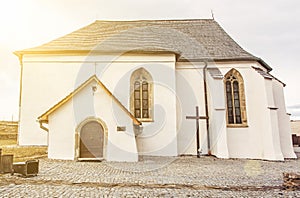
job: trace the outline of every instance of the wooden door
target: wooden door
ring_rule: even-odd
[[[81,128],[80,137],[80,153],[79,157],[82,158],[103,158],[103,146],[104,134],[104,130],[101,124],[95,121],[91,121],[87,123]]]

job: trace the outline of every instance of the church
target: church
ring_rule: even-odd
[[[15,52],[20,61],[21,68],[20,91],[20,119],[18,139],[18,145],[48,145],[48,158],[68,160],[98,160],[135,162],[142,156],[212,155],[221,158],[237,158],[281,161],[288,158],[296,158],[292,145],[289,115],[286,112],[283,89],[285,84],[271,74],[272,68],[261,59],[247,52],[233,40],[214,19],[192,19],[190,20],[151,20],[129,21],[97,21],[71,33],[39,46]]]

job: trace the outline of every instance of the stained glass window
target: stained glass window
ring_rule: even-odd
[[[131,81],[134,89],[133,90],[134,93],[132,95],[133,97],[131,105],[132,108],[131,108],[133,112],[135,117],[145,121],[149,121],[150,118],[151,120],[151,113],[152,101],[151,96],[152,98],[153,93],[151,93],[152,87],[151,89],[152,84],[152,80],[151,75],[144,69],[142,68],[137,70],[132,74]]]
[[[241,105],[241,99],[244,100],[244,94],[241,88],[244,86],[240,84],[244,82],[243,81],[242,78],[239,72],[233,69],[234,70],[232,70],[226,74],[224,82],[225,82],[226,101],[227,107],[227,118],[228,124],[243,124],[243,116],[246,112],[242,113],[246,108],[247,107]],[[245,115],[244,117],[245,122],[246,120]]]

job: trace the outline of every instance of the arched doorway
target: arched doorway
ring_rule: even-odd
[[[102,125],[98,122],[94,120],[86,122],[80,129],[79,151],[79,158],[103,158],[104,133],[104,129]]]

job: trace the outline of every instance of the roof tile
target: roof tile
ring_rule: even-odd
[[[178,61],[190,60],[189,61],[206,59],[207,60],[253,60],[260,61],[260,59],[247,52],[236,43],[221,27],[214,19],[192,19],[190,20],[153,20],[131,21],[97,21],[76,31],[37,47],[32,48],[16,52],[16,54],[58,52],[60,51],[69,52],[79,51],[110,52],[122,53],[127,52],[175,52],[178,56]],[[272,69],[262,61],[268,69]]]

